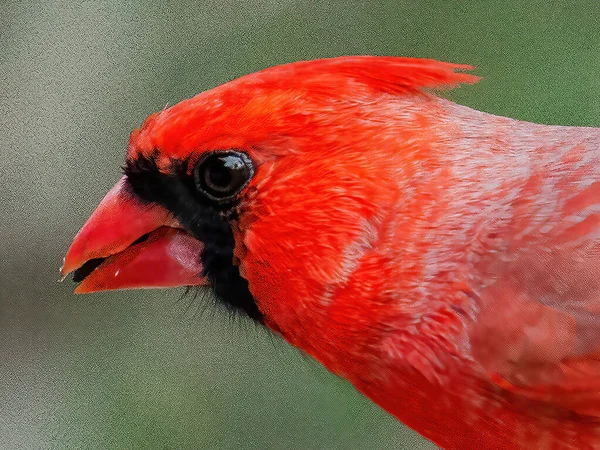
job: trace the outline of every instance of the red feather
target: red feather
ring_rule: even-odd
[[[151,116],[131,137],[128,159],[158,153],[160,171],[169,172],[171,159],[187,159],[191,166],[206,150],[241,149],[251,156],[257,171],[242,196],[239,213],[232,223],[236,244],[235,259],[268,326],[350,382],[382,407],[434,442],[451,449],[569,449],[600,448],[600,129],[537,125],[482,113],[437,97],[426,90],[477,81],[478,77],[460,72],[470,66],[407,58],[349,57],[289,64],[242,77]]]

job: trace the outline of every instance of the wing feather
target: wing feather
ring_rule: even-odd
[[[537,202],[528,201],[527,196],[514,208],[515,217],[502,233],[509,253],[506,258],[490,257],[485,272],[495,274],[493,282],[484,287],[475,287],[480,301],[480,312],[470,335],[473,356],[495,384],[513,393],[546,403],[558,411],[600,419],[600,182],[592,180],[599,170],[595,166],[581,167],[581,174],[574,176],[572,171],[562,171],[552,179],[554,191],[560,193],[561,201],[553,201],[554,211],[536,200],[543,196],[529,196]],[[546,220],[538,220],[542,210],[546,212]],[[582,181],[582,173],[587,177],[591,182]],[[538,179],[532,186],[542,186]],[[535,221],[536,226],[526,226]]]

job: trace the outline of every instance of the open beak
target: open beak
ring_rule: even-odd
[[[202,243],[183,229],[167,210],[158,205],[149,205],[142,202],[127,188],[127,178],[123,177],[107,194],[74,239],[65,257],[63,265],[60,271],[63,279],[73,271],[73,280],[79,283],[74,293],[87,293],[105,290],[170,287],[197,285],[208,285],[208,280],[202,274],[202,267],[200,257],[203,247]]]

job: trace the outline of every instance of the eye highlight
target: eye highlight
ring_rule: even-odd
[[[248,183],[254,174],[255,169],[252,161],[247,154],[240,151],[232,150],[225,151],[216,151],[208,154],[201,158],[194,169],[194,177],[196,188],[199,192],[210,199],[219,203],[223,203],[233,199]]]

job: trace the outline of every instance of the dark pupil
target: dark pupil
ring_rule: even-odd
[[[205,181],[208,187],[220,191],[226,191],[232,183],[233,176],[231,168],[226,167],[223,158],[219,158],[208,167],[205,173]]]
[[[246,184],[253,175],[253,167],[251,161],[245,154],[232,151],[230,152],[221,152],[210,155],[204,160],[200,162],[195,175],[198,188],[202,192],[212,198],[218,200],[223,200],[235,196]]]

